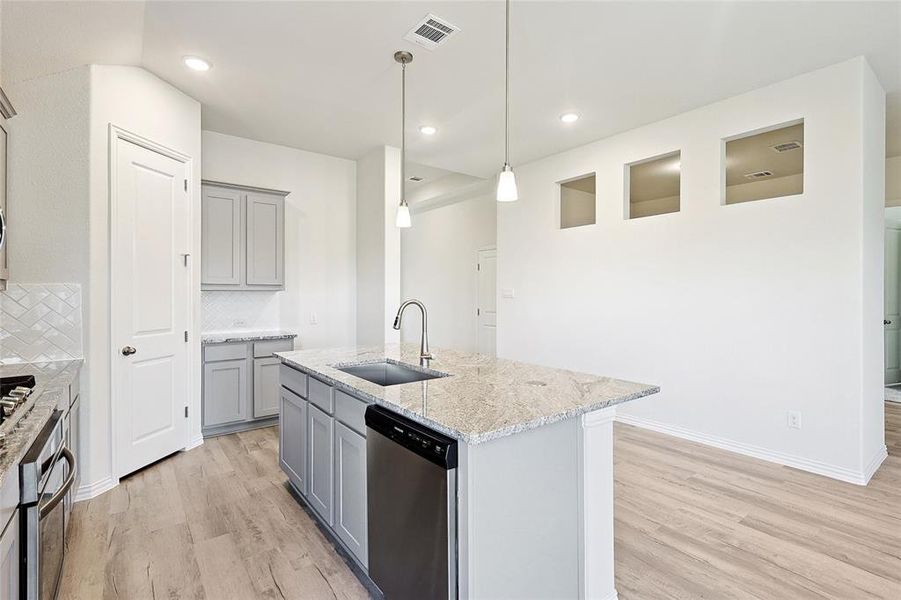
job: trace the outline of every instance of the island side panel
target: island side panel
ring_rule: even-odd
[[[458,516],[459,590],[461,599],[501,598],[574,598],[579,596],[581,567],[581,481],[582,419],[574,418],[480,444],[468,445],[461,443],[458,478]]]
[[[580,553],[579,598],[590,600],[617,600],[614,576],[614,473],[613,450],[613,423],[617,408],[611,407],[584,414],[580,418],[580,465],[578,470],[581,476],[579,496],[580,532]]]

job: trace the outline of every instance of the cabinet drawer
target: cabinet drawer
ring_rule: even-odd
[[[207,362],[227,360],[246,359],[248,354],[247,343],[241,343],[239,344],[225,344],[207,345],[204,349],[204,361]]]
[[[365,436],[366,431],[364,415],[368,403],[336,389],[334,391],[335,417],[349,427],[359,433]]]
[[[291,351],[294,347],[294,343],[292,339],[285,339],[281,340],[271,340],[255,342],[253,345],[253,354],[255,358],[263,358],[271,356],[272,353],[277,352]]]
[[[332,389],[330,386],[310,376],[309,381],[309,401],[314,404],[327,413],[331,415],[334,411]]]
[[[281,386],[287,388],[303,398],[308,398],[308,393],[307,389],[308,385],[308,376],[300,371],[282,363],[280,367],[279,377]]]

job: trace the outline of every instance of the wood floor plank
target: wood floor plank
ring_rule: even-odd
[[[838,600],[901,600],[901,405],[886,404],[886,444],[890,455],[868,487],[856,486],[625,425],[615,426],[615,538],[617,587],[620,600]],[[207,439],[201,447],[174,455],[126,479],[110,492],[76,505],[67,543],[68,550],[60,596],[64,600],[113,599],[270,600],[317,599],[356,600],[368,597],[366,591],[320,530],[289,492],[278,464],[278,432],[274,427]]]

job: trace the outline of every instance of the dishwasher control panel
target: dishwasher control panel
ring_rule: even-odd
[[[374,404],[367,407],[365,418],[367,427],[403,446],[429,461],[446,469],[457,468],[457,441],[452,439],[410,419]]]

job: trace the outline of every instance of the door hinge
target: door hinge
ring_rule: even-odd
[[[188,418],[188,406],[185,406],[184,409],[184,417],[187,418]]]
[[[477,271],[480,271],[480,263],[477,263]]]
[[[187,342],[188,342],[189,339],[188,332],[186,329],[184,332],[184,341]]]
[[[477,308],[477,316],[480,316],[480,310],[481,309]]]
[[[187,192],[188,190],[188,180],[186,179],[184,179],[184,191]]]

